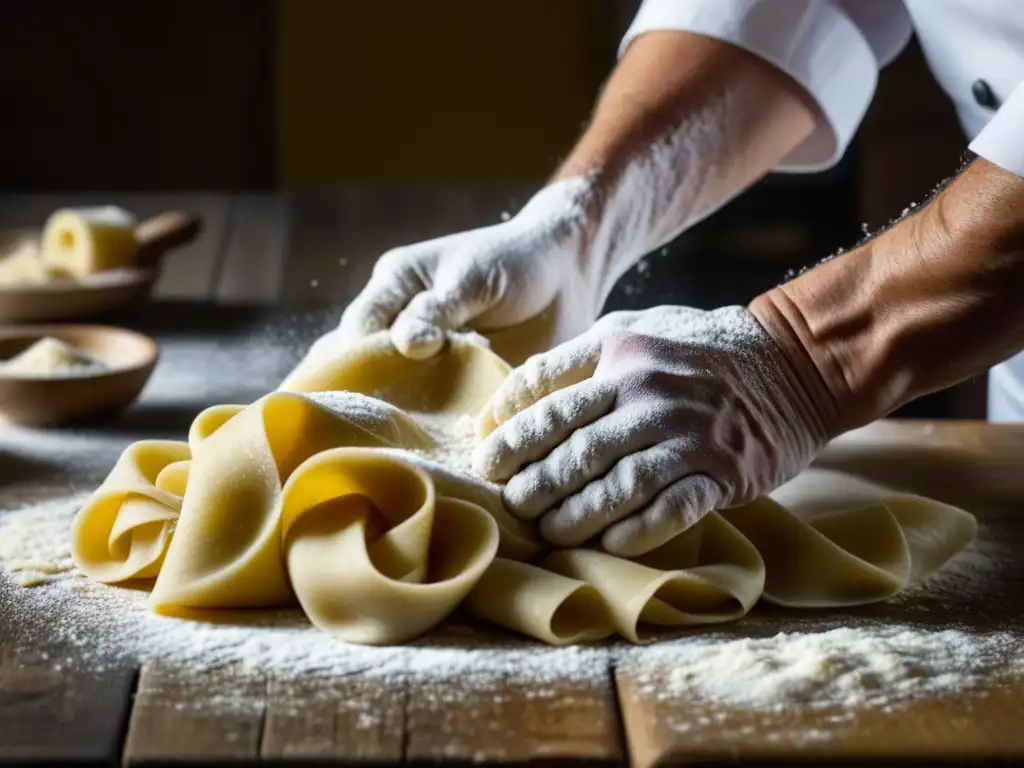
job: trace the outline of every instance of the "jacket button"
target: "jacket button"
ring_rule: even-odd
[[[999,101],[989,84],[983,79],[978,79],[972,85],[972,94],[977,104],[986,109],[994,110],[999,107]]]

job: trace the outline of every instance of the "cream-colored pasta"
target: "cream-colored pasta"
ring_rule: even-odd
[[[155,577],[160,569],[179,514],[188,476],[190,452],[185,444],[167,441],[142,441],[131,446],[125,451],[105,481],[75,518],[72,529],[72,550],[77,566],[90,578],[106,583]]]
[[[512,517],[502,506],[500,487],[432,460],[437,443],[408,413],[475,415],[509,373],[509,366],[487,348],[456,335],[438,357],[418,362],[400,356],[382,332],[336,354],[324,347],[303,361],[276,391],[249,405],[218,405],[197,415],[185,443],[147,441],[131,446],[75,521],[72,550],[77,564],[89,577],[106,582],[155,577],[150,602],[156,611],[298,604],[316,626],[346,641],[376,644],[402,643],[423,634],[460,606],[483,619],[557,645],[594,641],[616,634],[637,643],[655,636],[658,629],[710,624],[739,619],[760,599],[792,608],[835,607],[885,600],[941,566],[972,539],[977,524],[969,513],[928,499],[896,492],[837,472],[811,469],[770,496],[739,508],[714,513],[658,550],[631,561],[591,548],[555,550],[545,546],[532,525]]]
[[[438,496],[427,473],[373,450],[340,448],[316,455],[297,470],[284,490],[281,511],[282,538],[287,566],[298,601],[314,624],[348,641],[378,644],[403,642],[425,632],[455,609],[493,561],[498,545],[498,527],[481,507],[461,500]]]

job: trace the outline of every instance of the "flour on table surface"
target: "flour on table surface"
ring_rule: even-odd
[[[644,693],[659,699],[696,699],[765,712],[831,708],[886,707],[908,699],[977,687],[1004,672],[1024,673],[1020,635],[1006,631],[976,632],[957,629],[930,630],[908,625],[884,625],[876,626],[849,626],[818,632],[781,632],[769,637],[746,637],[726,640],[693,638],[686,642],[655,645],[642,651],[638,680]]]
[[[67,564],[70,523],[82,496],[0,513],[0,565],[29,561],[58,564],[49,583],[26,590],[15,585],[8,573],[0,574],[0,623],[26,647],[54,647],[54,663],[74,663],[96,670],[127,663],[159,662],[161,667],[206,674],[222,670],[290,679],[337,679],[348,674],[379,683],[439,681],[454,684],[442,697],[468,688],[487,690],[522,681],[539,698],[554,694],[565,680],[604,686],[612,665],[633,679],[640,694],[658,699],[696,699],[715,705],[775,713],[797,708],[896,707],[915,698],[957,694],[1003,675],[1024,673],[1024,637],[1004,629],[988,632],[897,623],[879,617],[812,619],[786,614],[787,631],[765,634],[765,618],[755,615],[735,625],[674,636],[644,648],[623,644],[556,648],[456,619],[417,642],[392,648],[348,645],[311,626],[298,609],[216,612],[206,621],[157,615],[148,610],[145,589],[101,585],[86,579]],[[700,726],[697,721],[678,724],[681,729]],[[971,599],[969,588],[958,599]]]
[[[76,512],[88,498],[88,494],[80,494],[5,513],[0,512],[0,564],[21,586],[33,586],[51,581],[74,570],[70,547],[70,526]]]
[[[1013,585],[1001,572],[1010,557],[1002,544],[980,530],[978,540],[926,583],[864,614],[839,613],[817,618],[789,611],[782,619],[755,614],[733,625],[685,633],[642,648],[615,642],[597,646],[556,648],[455,618],[417,642],[395,647],[369,647],[344,644],[310,625],[299,609],[217,612],[219,623],[157,615],[148,610],[145,590],[92,583],[71,567],[68,546],[73,515],[111,469],[122,449],[139,437],[184,438],[190,418],[210,403],[248,403],[274,388],[305,350],[306,343],[279,339],[271,331],[224,343],[196,339],[165,343],[161,363],[138,408],[110,431],[39,431],[0,427],[0,467],[8,460],[7,510],[0,510],[0,631],[5,649],[45,650],[55,668],[65,664],[99,672],[128,664],[153,663],[188,674],[210,674],[221,670],[291,680],[338,680],[347,675],[378,682],[445,683],[428,695],[459,697],[459,690],[503,690],[507,683],[521,681],[535,698],[557,696],[565,680],[604,687],[613,666],[647,698],[704,700],[709,706],[782,713],[793,708],[894,707],[922,696],[953,696],[1003,673],[1020,674],[1022,638],[999,618],[1000,591]],[[464,470],[472,451],[472,421],[445,423],[411,414],[440,444],[423,458]],[[996,616],[997,631],[928,627],[929,613],[960,608],[962,615]],[[673,724],[681,733],[718,720],[713,709],[696,720]],[[810,730],[800,736],[806,742],[828,737],[828,731]],[[14,578],[45,581],[32,589],[20,588]],[[160,427],[157,417],[166,412],[174,417]],[[373,727],[372,711],[361,726]],[[907,614],[924,621],[908,624]],[[45,480],[31,479],[37,468]]]

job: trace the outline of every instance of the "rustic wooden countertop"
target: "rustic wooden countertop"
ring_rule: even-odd
[[[242,675],[130,662],[97,670],[84,663],[54,664],[68,653],[41,631],[26,639],[15,624],[0,627],[0,759],[137,765],[183,761],[332,761],[336,764],[451,761],[513,764],[538,760],[646,766],[696,761],[877,757],[959,758],[1002,757],[1024,759],[1024,682],[919,701],[894,714],[870,709],[836,724],[826,710],[774,715],[718,707],[683,696],[664,697],[648,673],[642,684],[610,660],[602,673],[582,681],[571,676],[543,697],[523,685],[481,686],[458,680],[387,687],[358,673],[339,678],[276,679],[272,671]],[[163,341],[163,360],[141,403],[116,423],[67,433],[27,433],[7,428],[0,431],[0,510],[40,501],[61,493],[95,487],[125,444],[141,437],[181,437],[194,414],[208,402],[253,399],[275,383],[304,344],[269,328],[291,327],[286,314],[251,310],[189,309],[165,303],[137,316],[135,324]],[[932,422],[882,421],[829,449],[820,461],[960,505],[979,516],[983,541],[998,542],[1004,552],[1024,551],[1024,426],[1000,426],[968,421]],[[1024,633],[1024,559],[1007,556],[993,573],[991,588],[953,597],[921,591],[913,599],[820,615],[759,611],[726,629],[737,637],[835,628],[863,619]],[[306,335],[313,335],[330,316],[302,317]],[[16,585],[0,580],[0,601],[11,600]],[[235,704],[222,710],[200,703],[226,698]],[[808,742],[795,736],[812,731],[825,737]],[[376,713],[368,727],[359,713]]]

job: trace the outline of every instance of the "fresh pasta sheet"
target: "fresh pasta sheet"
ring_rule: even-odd
[[[503,508],[500,488],[456,465],[444,425],[472,420],[511,370],[504,360],[470,337],[453,336],[439,356],[420,362],[401,357],[384,331],[343,350],[320,349],[300,363],[277,390],[250,404],[216,406],[197,415],[185,442],[144,441],[131,445],[74,520],[72,549],[76,564],[88,577],[105,583],[152,580],[150,604],[157,611],[299,605],[314,625],[346,642],[393,645],[421,636],[460,606],[476,617],[555,645],[590,642],[616,635],[636,643],[656,638],[659,630],[732,621],[744,616],[759,600],[795,609],[850,606],[886,600],[935,570],[968,544],[976,532],[976,518],[959,508],[881,487],[842,473],[811,468],[772,494],[748,505],[713,513],[658,550],[636,559],[623,559],[590,547],[558,549],[545,544],[531,524],[516,519]],[[480,419],[479,432],[495,428],[493,421]]]

